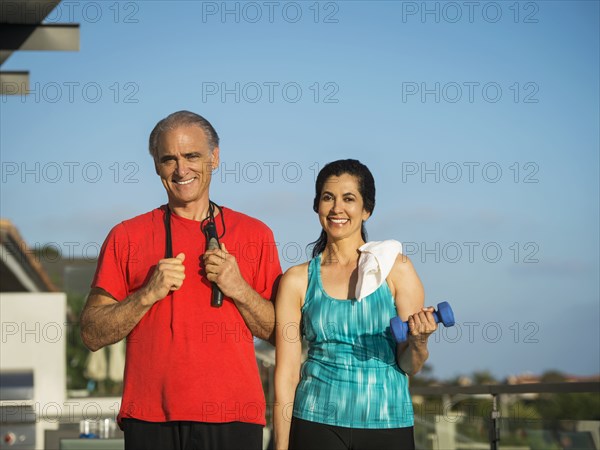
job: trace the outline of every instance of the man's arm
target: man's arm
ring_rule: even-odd
[[[272,302],[265,299],[259,294],[246,282],[241,274],[235,257],[228,252],[223,242],[220,250],[210,250],[205,253],[204,258],[205,268],[208,280],[217,284],[225,296],[231,298],[234,302],[249,329],[254,336],[273,343],[274,339],[274,307]]]
[[[150,307],[141,289],[120,303],[102,289],[93,288],[90,292],[85,306],[80,316],[81,334],[82,340],[88,349],[95,351],[107,345],[111,345],[125,338],[140,320]]]
[[[180,253],[176,258],[164,259],[159,261],[151,277],[146,285],[120,302],[115,299],[107,292],[99,288],[92,288],[80,318],[81,336],[84,343],[91,351],[95,351],[107,345],[114,344],[127,336],[153,304],[167,296],[170,291],[179,289],[183,283],[185,276],[185,267],[183,266],[184,254]]]
[[[270,342],[274,345],[274,328],[275,316],[273,303],[263,298],[244,281],[246,288],[240,296],[231,296],[244,320],[253,335],[259,338]]]

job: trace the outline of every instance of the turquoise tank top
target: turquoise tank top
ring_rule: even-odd
[[[376,291],[360,301],[354,300],[338,300],[326,295],[321,280],[321,254],[310,261],[308,269],[308,287],[302,311],[301,327],[303,336],[308,341],[308,356],[301,368],[301,378],[296,390],[293,411],[294,417],[315,422],[344,427],[359,428],[397,428],[413,426],[414,420],[412,403],[408,389],[408,377],[396,364],[396,345],[390,330],[390,319],[397,315],[394,300],[387,283],[382,284]]]

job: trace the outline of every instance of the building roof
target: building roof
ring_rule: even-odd
[[[16,228],[9,220],[4,219],[0,219],[0,292],[57,292],[56,288],[34,254],[28,247]]]
[[[41,51],[51,50],[74,51],[79,51],[79,25],[70,23],[47,24],[43,22],[59,4],[61,0],[33,0],[7,1],[1,0],[0,5],[0,66],[11,56],[14,51],[24,51],[28,50]],[[0,95],[26,95],[29,91],[29,72],[25,70],[17,71],[0,71]]]

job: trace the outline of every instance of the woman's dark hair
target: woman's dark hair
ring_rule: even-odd
[[[318,212],[319,203],[323,187],[326,181],[332,176],[340,176],[344,174],[348,174],[354,176],[357,180],[359,193],[362,197],[364,210],[372,215],[375,205],[375,192],[376,192],[374,179],[369,169],[358,160],[350,159],[332,161],[325,165],[320,171],[316,180],[315,191],[315,196],[313,204],[313,211]],[[313,245],[312,254],[313,258],[323,252],[326,247],[327,241],[327,235],[323,229],[318,239],[309,245]],[[363,222],[361,229],[362,240],[367,241],[367,233]]]

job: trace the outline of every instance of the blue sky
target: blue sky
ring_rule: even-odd
[[[319,234],[319,224],[311,208],[316,173],[327,161],[355,157],[369,166],[377,182],[377,206],[367,226],[371,240],[394,239],[402,241],[424,283],[428,305],[447,300],[453,304],[459,327],[440,331],[432,343],[430,363],[436,376],[447,377],[488,369],[498,377],[529,371],[537,373],[552,369],[580,375],[600,373],[599,290],[599,2],[592,2],[285,2],[109,2],[62,3],[48,18],[49,23],[72,22],[81,23],[80,52],[17,52],[2,66],[3,70],[30,70],[31,96],[1,97],[1,216],[12,220],[31,246],[53,243],[64,255],[94,256],[111,226],[167,201],[147,150],[148,133],[159,119],[178,109],[194,110],[210,120],[221,136],[221,164],[210,189],[213,200],[258,217],[274,230],[284,269],[307,259],[303,249]]]

